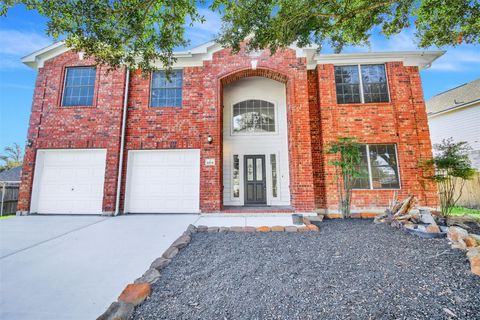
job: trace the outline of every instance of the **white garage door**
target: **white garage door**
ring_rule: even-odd
[[[33,187],[32,195],[31,212],[55,214],[102,214],[102,208],[104,189],[104,183],[106,160],[106,150],[102,149],[91,150],[79,149],[60,150],[38,150],[37,154]]]
[[[199,212],[199,190],[200,168],[200,151],[197,149],[184,149],[180,150],[155,150],[129,151],[126,194],[125,211],[132,213],[188,213]]]

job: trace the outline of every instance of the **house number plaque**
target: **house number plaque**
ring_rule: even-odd
[[[211,158],[207,159],[205,159],[205,165],[208,166],[215,166],[215,159]]]

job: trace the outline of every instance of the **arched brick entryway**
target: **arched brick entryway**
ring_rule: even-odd
[[[304,82],[299,88],[305,87],[305,92],[299,90],[295,90],[295,81],[303,81],[294,75],[299,70],[292,70],[291,74],[271,68],[262,66],[255,69],[249,68],[240,69],[222,74],[218,78],[218,106],[220,122],[223,125],[223,111],[224,107],[223,92],[223,87],[243,79],[253,77],[263,77],[285,84],[286,108],[287,118],[288,160],[290,187],[290,204],[294,211],[314,211],[313,179],[310,154],[311,154],[309,118],[308,107],[306,69]],[[221,159],[223,159],[223,126],[220,129],[222,142],[221,153]],[[222,185],[226,186],[223,180],[223,166],[222,168]],[[222,210],[224,200],[222,191]]]

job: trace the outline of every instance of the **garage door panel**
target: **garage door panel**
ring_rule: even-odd
[[[129,152],[127,181],[126,212],[150,213],[199,212],[199,184],[200,152],[196,149],[168,150],[134,151]]]
[[[106,150],[100,149],[84,149],[80,150],[68,149],[62,150],[39,150],[38,153],[34,179],[34,189],[32,193],[32,212],[45,213],[94,214],[101,214],[102,210],[106,157]]]

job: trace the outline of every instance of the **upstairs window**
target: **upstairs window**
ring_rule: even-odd
[[[272,133],[276,131],[275,120],[275,111],[274,104],[268,101],[251,99],[240,102],[233,105],[233,134],[266,133]]]
[[[358,66],[340,66],[342,67],[335,66],[335,76],[337,99],[337,104],[357,103],[361,103],[360,88],[359,73]]]
[[[396,189],[400,188],[398,164],[396,152],[396,145],[392,144],[373,144],[371,145],[362,145],[361,147],[362,161],[359,167],[359,171],[362,173],[362,177],[356,179],[354,187],[356,189]]]
[[[157,71],[152,74],[152,78],[150,98],[150,107],[182,107],[182,94],[183,78],[183,74],[182,70],[174,70],[170,76],[170,79],[168,79],[164,71]]]
[[[369,65],[334,66],[335,74],[337,104],[364,103],[372,103],[389,102],[388,82],[387,81],[385,66],[384,64],[373,64]]]
[[[93,67],[70,67],[66,69],[62,106],[92,106],[93,104],[94,89],[96,76],[96,69]]]

